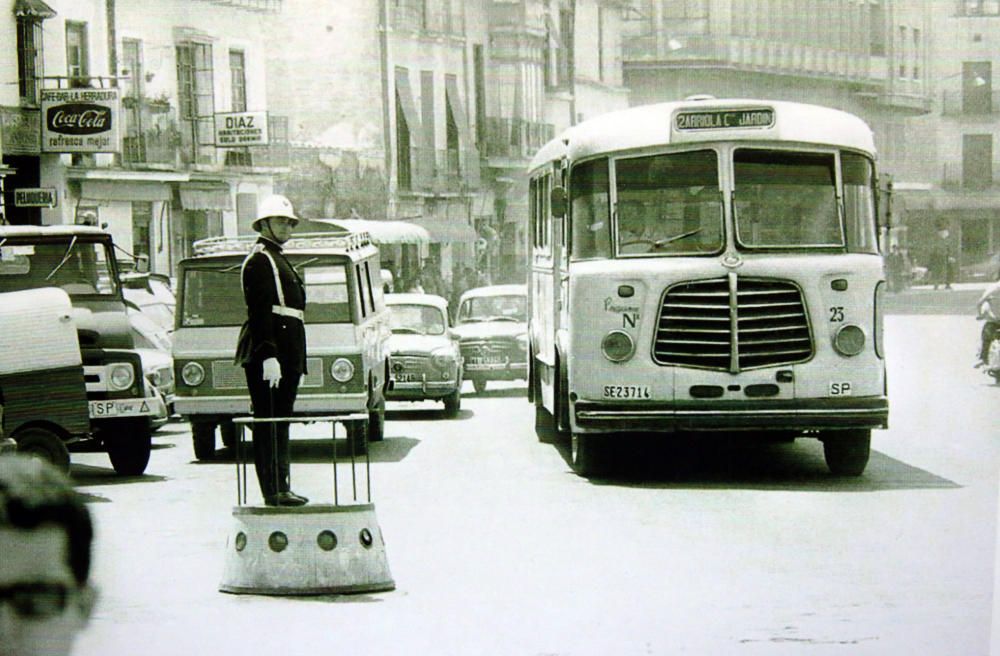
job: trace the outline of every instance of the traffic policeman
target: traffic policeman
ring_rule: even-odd
[[[247,310],[247,320],[242,327],[237,347],[236,362],[244,367],[254,418],[287,417],[291,415],[301,376],[306,373],[306,344],[304,324],[305,285],[282,251],[282,246],[290,237],[299,220],[287,198],[281,195],[272,195],[262,201],[252,227],[260,236],[244,262],[241,273],[243,292]],[[271,506],[302,506],[309,500],[290,491],[290,460],[289,427],[287,422],[262,422],[253,424],[252,435],[256,473],[265,504]]]

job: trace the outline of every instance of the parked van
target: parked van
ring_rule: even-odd
[[[366,233],[310,234],[296,235],[283,246],[284,253],[305,283],[307,304],[305,310],[308,372],[299,387],[294,409],[296,415],[367,413],[367,420],[344,422],[358,453],[367,448],[367,442],[382,440],[384,429],[384,389],[388,376],[386,344],[390,331],[380,277],[379,254]],[[200,460],[213,458],[216,446],[215,431],[219,427],[223,444],[230,447],[236,439],[232,418],[250,414],[250,401],[243,368],[233,362],[239,331],[247,316],[240,278],[243,262],[256,240],[256,236],[211,238],[194,243],[195,256],[179,262],[176,322],[173,345],[176,387],[175,410],[191,423],[195,456]]]
[[[151,417],[159,412],[159,399],[144,376],[140,358],[131,336],[111,234],[96,227],[72,225],[54,226],[0,226],[0,293],[58,287],[70,299],[72,320],[77,338],[77,348],[82,362],[90,430],[80,428],[79,435],[93,438],[106,448],[115,471],[124,475],[138,475],[145,471],[151,452]],[[29,333],[29,337],[13,343],[17,359],[28,359],[26,352],[33,348],[48,349],[48,337]],[[23,447],[26,438],[23,433],[17,440]]]

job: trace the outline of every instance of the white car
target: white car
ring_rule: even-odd
[[[465,378],[472,381],[477,394],[484,392],[488,380],[527,380],[527,301],[525,285],[496,285],[471,289],[462,294],[457,311],[454,332],[459,336]]]

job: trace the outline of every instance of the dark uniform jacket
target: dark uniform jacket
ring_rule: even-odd
[[[252,362],[259,363],[271,357],[278,358],[283,375],[306,373],[306,348],[304,324],[301,319],[280,314],[274,310],[281,305],[275,283],[275,270],[272,265],[276,266],[284,301],[284,307],[303,312],[305,307],[305,287],[300,277],[285,257],[279,244],[261,236],[243,264],[242,283],[248,318],[241,329],[234,363],[245,366]]]

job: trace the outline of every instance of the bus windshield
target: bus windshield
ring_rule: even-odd
[[[809,153],[780,150],[739,149],[734,152],[734,200],[737,241],[747,248],[792,247],[843,247],[845,243],[836,198],[835,156],[831,153]]]
[[[247,318],[240,280],[242,260],[215,263],[211,266],[192,266],[184,271],[183,293],[180,302],[181,327],[203,326],[240,326]],[[304,281],[306,289],[305,323],[351,323],[351,311],[346,270],[343,264],[320,263],[317,259],[292,256],[290,260]]]
[[[618,254],[622,256],[685,254],[706,254],[720,252],[724,245],[722,196],[719,190],[718,159],[714,150],[701,150],[622,159],[615,162],[617,200]]]

